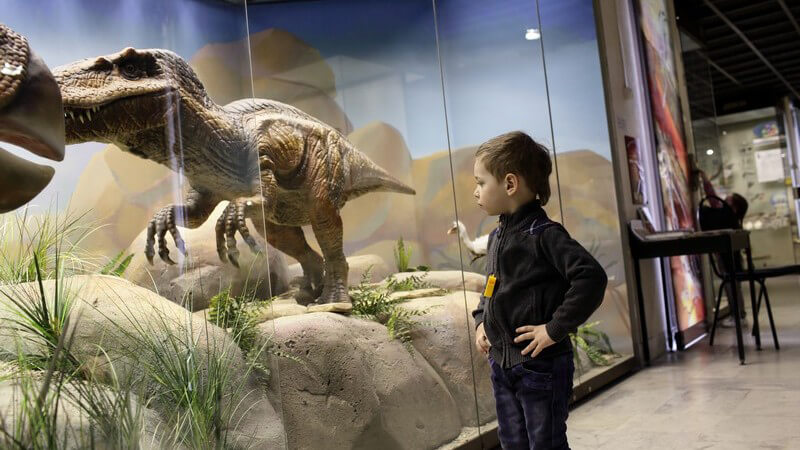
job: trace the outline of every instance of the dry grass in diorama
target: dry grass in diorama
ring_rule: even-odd
[[[98,378],[91,367],[74,354],[66,333],[79,318],[74,316],[74,296],[80,287],[69,285],[67,275],[89,273],[121,275],[131,258],[121,254],[109,259],[103,267],[81,260],[78,243],[92,230],[80,226],[79,217],[45,218],[30,225],[24,215],[16,218],[2,217],[0,228],[0,300],[12,318],[0,327],[2,335],[16,342],[16,353],[6,349],[0,356],[12,369],[13,376],[0,377],[0,383],[13,383],[20,395],[5,414],[0,413],[0,444],[3,448],[36,449],[89,448],[140,448],[144,438],[144,415],[149,408],[155,409],[162,425],[151,433],[152,445],[164,448],[240,448],[248,446],[248,437],[239,434],[235,443],[229,432],[237,426],[235,417],[244,417],[249,406],[242,402],[249,394],[240,379],[261,368],[256,362],[269,343],[259,344],[253,332],[253,323],[228,307],[216,315],[228,329],[232,338],[199,344],[197,336],[209,337],[209,332],[197,333],[192,329],[191,312],[181,324],[157,314],[147,320],[126,306],[122,298],[105,300],[118,303],[119,311],[105,320],[110,324],[104,332],[123,336],[124,348],[107,349],[97,346],[94,362],[105,359],[108,374]],[[241,346],[247,350],[244,366],[236,368],[231,362]],[[78,417],[67,417],[64,411],[65,400],[82,412]],[[87,421],[88,427],[70,427],[69,420]],[[125,359],[123,380],[118,376],[116,368]],[[47,293],[43,282],[52,279],[52,295]],[[131,367],[137,368],[137,376],[132,376]],[[23,243],[15,248],[11,240]]]
[[[53,261],[54,290],[49,299],[46,293],[37,255],[32,257],[37,278],[32,290],[8,285],[2,292],[3,301],[12,314],[11,323],[3,327],[3,336],[12,338],[15,344],[15,352],[3,352],[2,357],[10,370],[0,379],[0,383],[11,385],[15,393],[10,414],[0,416],[0,442],[4,448],[28,449],[94,448],[100,439],[116,448],[140,448],[142,406],[132,401],[133,396],[130,389],[120,384],[114,375],[112,389],[88,379],[78,359],[72,352],[72,339],[75,328],[69,324],[77,320],[73,313],[73,294],[60,275],[60,257],[57,251]],[[71,405],[81,413],[77,418],[65,415],[65,405]],[[72,427],[81,424],[84,419],[90,423],[88,433]]]
[[[51,209],[37,215],[31,214],[31,208],[25,207],[22,211],[0,215],[0,285],[32,282],[37,279],[34,258],[39,262],[41,279],[51,279],[55,277],[55,262],[57,257],[62,275],[70,275],[94,273],[122,276],[133,256],[121,252],[112,258],[90,256],[82,247],[83,242],[95,231],[102,227],[87,219],[88,212],[78,213],[73,211],[57,212]]]

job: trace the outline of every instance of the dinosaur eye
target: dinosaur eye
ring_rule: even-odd
[[[122,68],[121,72],[124,77],[128,79],[137,79],[140,77],[140,73],[137,67],[132,63],[126,63]]]

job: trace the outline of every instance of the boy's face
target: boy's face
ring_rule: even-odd
[[[476,182],[476,187],[474,193],[478,206],[491,216],[505,213],[509,208],[509,197],[504,183],[496,179],[495,176],[488,171],[480,158],[475,160],[474,169],[474,174]]]

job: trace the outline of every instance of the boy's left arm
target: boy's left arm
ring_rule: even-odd
[[[569,282],[570,286],[565,295],[564,301],[555,311],[551,321],[546,324],[546,332],[554,342],[558,342],[567,337],[570,332],[574,332],[578,326],[587,321],[592,314],[602,303],[607,283],[607,276],[604,269],[592,255],[582,246],[568,235],[566,231],[558,226],[553,226],[543,232],[539,241],[546,257],[563,277]]]

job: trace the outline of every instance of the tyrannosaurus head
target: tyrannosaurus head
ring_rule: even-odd
[[[164,126],[175,111],[178,98],[192,96],[195,86],[199,82],[189,66],[177,55],[167,50],[127,48],[117,53],[79,61],[56,68],[54,74],[60,87],[65,109],[66,137],[69,144],[89,141],[116,142],[128,135],[132,135],[147,129]]]

